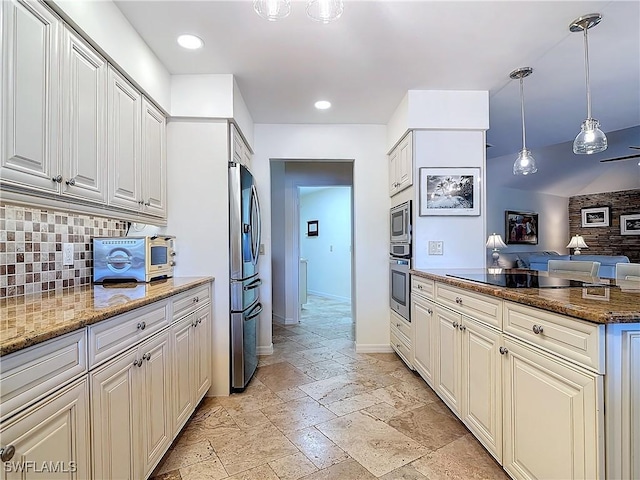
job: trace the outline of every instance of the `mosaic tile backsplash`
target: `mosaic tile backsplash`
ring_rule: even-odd
[[[95,236],[125,236],[127,225],[125,221],[93,216],[33,208],[0,203],[0,298],[4,298],[86,284],[92,282],[92,247],[91,238]],[[63,256],[62,252],[64,243],[74,243],[74,266],[63,266]]]

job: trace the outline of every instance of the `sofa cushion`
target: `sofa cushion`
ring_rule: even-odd
[[[548,271],[548,262],[550,259],[559,260],[570,260],[570,255],[561,255],[556,252],[534,252],[529,257],[529,268],[533,270]]]

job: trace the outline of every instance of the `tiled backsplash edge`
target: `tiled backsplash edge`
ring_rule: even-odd
[[[92,236],[122,236],[126,234],[127,223],[121,220],[102,217],[27,207],[0,202],[0,298],[4,298],[86,284],[92,282]],[[74,247],[74,264],[70,266],[63,266],[63,256],[62,252],[64,243],[72,243]]]

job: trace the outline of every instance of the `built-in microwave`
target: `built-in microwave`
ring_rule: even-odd
[[[391,208],[390,213],[390,243],[400,243],[411,244],[411,201],[408,201]]]

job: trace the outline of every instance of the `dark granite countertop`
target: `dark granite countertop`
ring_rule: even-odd
[[[212,281],[213,277],[185,277],[173,278],[146,283],[134,283],[116,286],[89,285],[8,298],[0,299],[0,356],[5,355],[79,329],[85,326],[104,320]]]
[[[640,282],[618,280],[562,274],[550,274],[546,272],[515,269],[503,269],[499,271],[491,269],[437,269],[419,270],[413,269],[411,274],[451,285],[475,292],[489,295],[522,304],[600,324],[619,323],[633,323],[640,322]],[[461,278],[466,277],[482,279],[485,274],[488,280],[499,275],[512,274],[514,279],[519,277],[524,279],[523,287],[499,286]],[[534,276],[540,276],[539,281],[530,282]],[[502,283],[499,279],[494,283]],[[537,286],[526,287],[532,284]]]

